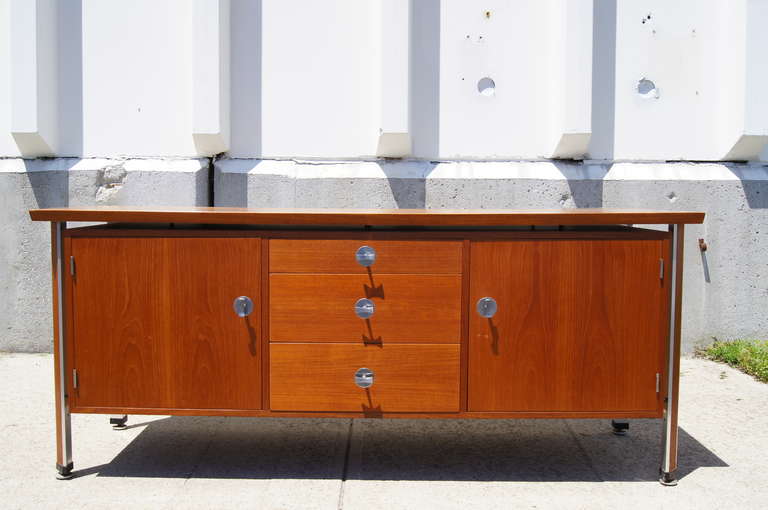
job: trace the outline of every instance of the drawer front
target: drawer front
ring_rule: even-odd
[[[384,347],[329,343],[325,344],[271,344],[270,349],[270,406],[273,411],[308,411],[363,412],[370,415],[391,412],[459,412],[460,349],[458,345],[385,345]],[[355,375],[362,367],[372,372],[372,377],[358,379],[362,383],[372,382],[368,389],[357,386]]]
[[[283,239],[272,239],[269,243],[269,263],[270,273],[356,273],[367,274],[369,269],[374,274],[390,273],[455,274],[461,273],[462,241],[363,240]],[[373,254],[369,251],[368,258],[362,260],[370,266],[363,265],[357,260],[356,255],[359,249],[365,246],[372,248]]]
[[[376,343],[398,342],[413,343],[459,343],[461,320],[461,277],[457,275],[381,275],[372,279],[365,275],[271,274],[270,279],[269,311],[270,319],[270,340],[274,342],[343,342]],[[368,318],[360,318],[356,313],[356,302],[367,298],[373,305],[373,314]]]

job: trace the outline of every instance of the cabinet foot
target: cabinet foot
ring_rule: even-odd
[[[127,428],[126,424],[127,422],[127,415],[117,415],[110,417],[109,422],[112,426],[114,430],[123,430]]]
[[[613,434],[617,435],[622,436],[626,435],[629,428],[629,423],[627,422],[612,420],[611,424],[612,426],[612,430]]]
[[[65,466],[58,464],[56,465],[57,473],[56,477],[60,480],[68,480],[74,477],[72,471],[74,464],[70,463]]]
[[[660,470],[660,476],[659,481],[662,485],[667,486],[676,486],[678,483],[676,478],[675,478],[673,473],[663,472],[665,471]]]

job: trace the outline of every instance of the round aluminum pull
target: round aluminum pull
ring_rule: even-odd
[[[249,315],[253,312],[253,302],[249,297],[245,296],[240,296],[235,299],[233,303],[233,307],[236,314],[240,317],[245,317]]]
[[[488,297],[483,297],[477,301],[476,308],[479,315],[485,318],[489,318],[493,317],[496,313],[498,308],[497,303],[494,298]]]
[[[356,251],[355,256],[357,262],[361,265],[365,267],[369,267],[375,262],[376,258],[376,253],[375,249],[371,247],[366,245],[367,246],[362,246]]]
[[[354,381],[357,386],[361,388],[368,388],[372,386],[374,382],[374,372],[367,368],[360,368],[355,372],[354,377]]]
[[[375,305],[373,301],[365,298],[362,298],[356,301],[354,309],[357,316],[362,319],[367,319],[374,315],[375,309]]]

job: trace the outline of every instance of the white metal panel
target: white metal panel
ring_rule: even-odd
[[[117,0],[83,0],[83,152],[85,156],[127,155],[188,156],[197,154],[191,131],[192,121],[192,2],[181,0],[135,0],[128,2]]]
[[[234,157],[345,159],[388,157],[487,160],[582,158],[631,161],[768,159],[768,70],[764,55],[768,42],[768,0],[606,0],[355,0],[77,0],[0,0],[0,67],[0,156],[198,156],[227,151]]]
[[[26,157],[51,156],[56,154],[57,146],[57,71],[56,67],[57,5],[55,0],[11,0],[9,16],[10,50],[10,91],[11,121],[10,130],[20,154]]]
[[[410,0],[383,0],[381,4],[381,64],[380,131],[377,152],[378,157],[405,157],[411,154],[411,143],[409,129],[410,115],[409,111],[410,101],[410,37],[411,29],[410,20],[411,4]]]
[[[583,119],[584,114],[566,104],[573,98],[584,97],[584,77],[591,78],[588,70],[575,76],[569,74],[567,58],[563,56],[568,44],[582,44],[585,48],[573,49],[572,54],[581,56],[590,54],[591,38],[571,37],[584,31],[573,30],[561,35],[561,18],[570,16],[565,3],[558,0],[496,0],[479,3],[460,0],[444,0],[442,4],[440,86],[439,158],[464,159],[526,159],[551,157],[561,139],[569,110]],[[591,9],[587,9],[587,16],[574,16],[574,20],[591,21]],[[588,57],[580,63],[585,69],[591,69],[591,61]],[[571,78],[576,84],[577,94],[570,94],[566,88],[573,85]],[[577,129],[588,133],[588,126],[581,122]]]
[[[212,155],[226,151],[229,147],[230,124],[229,119],[230,97],[230,4],[229,0],[195,0],[193,14],[193,74],[192,78],[193,96],[193,119],[192,132],[199,155]]]
[[[262,24],[261,155],[267,157],[351,158],[375,157],[378,140],[378,127],[380,96],[379,74],[380,6],[378,0],[262,0]],[[258,156],[245,150],[232,151],[238,157]]]
[[[765,28],[768,21],[768,3],[764,0],[745,0],[743,7],[740,11],[739,28],[743,27],[744,35],[738,39],[743,44],[734,49],[744,67],[739,70],[738,76],[744,80],[738,84],[732,107],[736,122],[735,133],[728,133],[726,140],[736,140],[725,155],[725,159],[734,160],[753,160],[758,158],[768,142],[768,68],[765,51],[768,50],[768,32]]]
[[[11,133],[11,111],[10,72],[10,37],[0,37],[0,157],[19,156],[20,154]],[[0,33],[8,34],[10,31],[10,0],[0,0]]]
[[[614,153],[595,156],[625,160],[717,160],[725,155],[720,125],[728,124],[738,107],[738,88],[744,73],[734,58],[740,58],[738,38],[744,35],[737,11],[741,2],[725,2],[721,0],[684,0],[673,2],[654,0],[639,2],[620,0],[617,7],[616,41],[615,112]]]
[[[551,36],[556,43],[553,66],[559,73],[551,84],[551,107],[553,111],[553,136],[556,143],[549,155],[555,158],[582,159],[587,153],[591,136],[592,98],[593,18],[593,0],[561,0],[552,4],[551,17],[554,28]]]

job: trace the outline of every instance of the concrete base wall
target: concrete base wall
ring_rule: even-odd
[[[50,230],[48,223],[30,221],[28,209],[48,207],[103,205],[208,205],[208,159],[178,160],[108,160],[63,158],[47,160],[32,160],[10,159],[0,160],[0,329],[0,351],[35,352],[50,352],[52,348]]]
[[[607,207],[705,211],[705,224],[687,227],[685,238],[683,352],[691,353],[698,344],[710,342],[712,338],[768,337],[768,167],[761,165],[672,163],[649,164],[633,163],[600,164],[596,163],[524,162],[431,163],[427,162],[341,162],[337,163],[232,159],[216,162],[214,196],[216,206],[279,207],[401,208],[516,208]],[[704,254],[698,248],[698,238],[704,238],[709,248]]]

